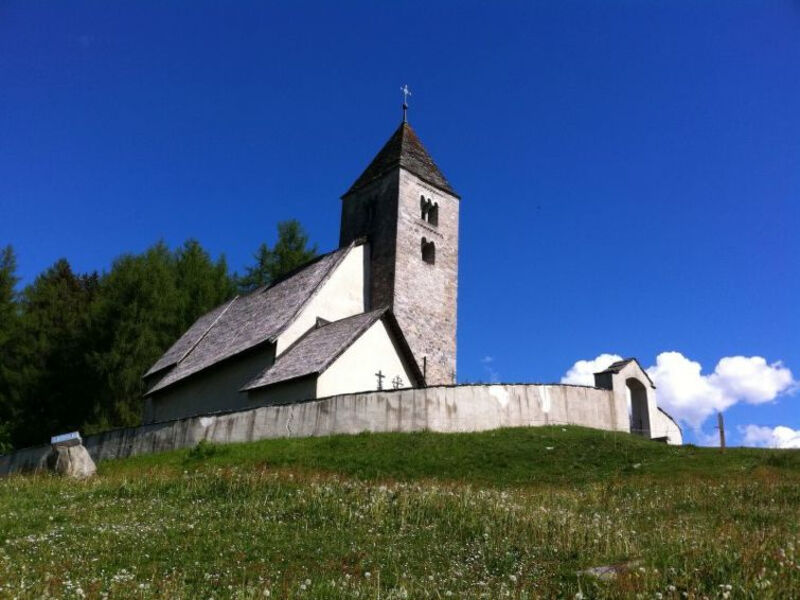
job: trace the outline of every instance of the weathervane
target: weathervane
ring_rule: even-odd
[[[407,122],[407,116],[408,104],[407,102],[408,96],[412,95],[407,85],[405,83],[404,86],[400,88],[402,93],[404,97],[403,104],[403,122]]]

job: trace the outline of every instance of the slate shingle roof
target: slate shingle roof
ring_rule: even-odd
[[[273,341],[283,331],[350,250],[351,245],[320,257],[267,287],[261,288],[247,295],[237,297],[200,318],[153,366],[145,377],[173,367],[144,394],[152,394],[224,360],[268,341]]]
[[[632,362],[636,363],[647,378],[653,388],[656,388],[652,380],[647,372],[641,365],[636,358],[628,358],[613,363],[603,371],[598,372],[601,373],[611,373],[616,374],[620,372],[626,365]]]
[[[392,169],[399,166],[407,170],[428,183],[454,196],[459,197],[424,147],[414,131],[407,122],[403,122],[386,143],[361,175],[344,195],[346,196],[385,174]]]
[[[322,325],[311,330],[280,355],[274,364],[244,386],[241,390],[249,390],[309,375],[320,374],[372,325],[386,313],[387,308],[360,314]]]
[[[235,299],[217,307],[208,313],[200,317],[167,351],[148,371],[144,377],[148,377],[166,368],[174,366],[186,357],[207,332],[220,316],[235,300]]]
[[[608,366],[604,371],[601,371],[601,373],[614,373],[614,374],[618,373],[629,363],[636,359],[631,358],[627,358],[629,359],[624,359],[620,361],[617,361]]]

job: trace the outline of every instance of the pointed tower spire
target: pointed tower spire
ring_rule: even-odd
[[[357,239],[367,239],[365,281],[368,285],[367,303],[371,308],[390,307],[413,353],[418,366],[428,385],[450,385],[456,381],[456,327],[458,272],[458,225],[460,200],[409,124],[405,119],[343,197],[339,247],[345,247]]]
[[[407,122],[403,121],[390,138],[359,177],[345,194],[346,196],[383,176],[394,168],[401,167],[412,173],[429,184],[458,198],[459,197],[427,151],[414,131]]]

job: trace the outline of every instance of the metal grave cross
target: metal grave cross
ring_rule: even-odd
[[[380,369],[375,375],[377,377],[378,381],[378,389],[379,391],[383,390],[383,386],[382,382],[385,377],[386,377],[382,372]]]

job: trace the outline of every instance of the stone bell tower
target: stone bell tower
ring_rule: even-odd
[[[456,322],[458,275],[458,228],[460,199],[428,153],[404,116],[403,121],[366,169],[342,197],[340,246],[345,246],[355,239],[365,236],[369,243],[369,292],[371,308],[390,306],[429,385],[444,385],[456,383]]]

